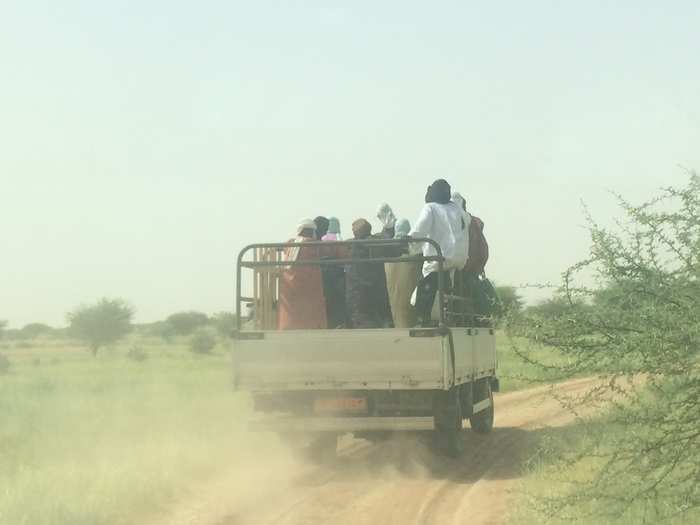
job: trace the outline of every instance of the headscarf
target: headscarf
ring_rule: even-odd
[[[328,231],[326,235],[322,236],[322,241],[337,241],[341,240],[340,231],[340,224],[339,220],[335,217],[330,217],[329,220]]]
[[[396,219],[395,215],[392,209],[388,203],[382,203],[379,208],[377,212],[377,217],[382,224],[385,230],[395,228]]]
[[[358,219],[352,223],[352,229],[355,239],[364,239],[368,238],[371,234],[372,227],[370,223],[362,218]]]
[[[314,219],[314,221],[318,239],[326,235],[329,227],[329,219],[323,216],[319,216]]]
[[[304,230],[311,230],[316,231],[316,225],[314,221],[310,219],[302,219],[297,226],[297,237],[291,240],[291,242],[299,244],[308,239],[308,238],[301,235]],[[285,255],[285,260],[290,261],[297,261],[300,251],[300,246],[295,246],[287,249]]]
[[[407,238],[409,233],[411,229],[410,222],[406,219],[400,219],[396,222],[395,229],[395,237],[400,239]]]
[[[311,218],[302,219],[298,224],[296,230],[297,234],[297,237],[301,237],[302,231],[309,229],[314,231],[318,230],[316,224]]]
[[[448,204],[451,199],[451,186],[443,179],[438,179],[431,184],[428,188],[425,199],[426,199],[426,203]]]
[[[455,191],[452,195],[452,202],[457,205],[459,209],[462,214],[462,221],[463,229],[469,227],[471,220],[471,216],[466,210],[466,201],[460,193]]]
[[[466,201],[464,197],[458,192],[454,192],[452,195],[452,201],[456,204],[458,205],[461,210],[466,212]]]

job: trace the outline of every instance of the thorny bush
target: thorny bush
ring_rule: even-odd
[[[558,297],[564,306],[550,313],[533,309],[510,321],[509,332],[545,344],[563,355],[562,365],[543,365],[524,348],[517,348],[523,358],[542,367],[555,368],[566,376],[597,375],[602,379],[598,386],[581,399],[571,400],[573,409],[615,397],[608,422],[619,431],[599,434],[584,451],[562,452],[561,461],[593,460],[598,467],[588,479],[575,483],[562,495],[538,499],[542,511],[551,516],[581,518],[581,508],[590,503],[610,516],[619,517],[641,502],[650,509],[648,517],[651,521],[700,507],[700,374],[698,350],[700,343],[700,177],[693,172],[686,187],[664,189],[658,197],[639,206],[618,198],[625,217],[613,229],[601,227],[591,216],[587,217],[591,243],[590,257],[565,272]]]

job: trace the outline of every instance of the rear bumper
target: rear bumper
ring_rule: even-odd
[[[380,431],[429,431],[434,429],[434,422],[433,417],[307,417],[275,417],[251,422],[249,428],[254,431],[301,432],[322,432],[326,431],[335,432]]]

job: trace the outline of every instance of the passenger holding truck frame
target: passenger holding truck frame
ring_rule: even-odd
[[[424,237],[436,241],[440,247],[445,261],[443,268],[445,281],[450,283],[449,270],[461,269],[465,266],[467,259],[469,240],[468,218],[460,207],[452,201],[451,187],[445,180],[439,179],[429,186],[425,197],[426,203],[421,212],[410,233],[411,237],[419,238]],[[431,316],[439,283],[438,264],[434,261],[426,261],[423,266],[422,278],[417,287],[416,306],[416,313],[420,324],[424,326],[432,324]],[[424,256],[436,256],[436,250],[432,245],[425,243],[422,249]]]

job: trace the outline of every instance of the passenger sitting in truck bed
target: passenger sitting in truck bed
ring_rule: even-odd
[[[424,237],[433,240],[439,245],[445,260],[443,267],[444,273],[443,278],[449,282],[449,270],[461,269],[465,266],[467,259],[468,235],[468,226],[464,212],[458,205],[451,201],[451,187],[444,179],[438,179],[429,187],[425,197],[426,202],[410,234],[411,237]],[[419,321],[424,325],[431,324],[431,315],[438,287],[439,271],[439,265],[437,261],[426,261],[423,266],[422,278],[417,287],[416,311]],[[431,245],[426,243],[423,247],[423,256],[433,256],[437,255],[435,248]]]
[[[382,203],[377,212],[377,218],[381,221],[383,228],[381,232],[373,236],[379,238],[392,239],[395,235],[395,230],[396,218],[392,209],[388,203]]]
[[[323,329],[327,327],[326,309],[322,283],[321,271],[318,265],[301,265],[297,266],[288,266],[284,268],[280,277],[278,312],[278,324],[280,330],[306,329]],[[304,247],[303,243],[316,240],[316,226],[313,220],[305,219],[297,226],[297,237],[288,241],[297,244],[285,250],[284,260],[289,262],[319,259],[320,255],[318,247]]]
[[[321,236],[321,240],[326,241],[338,241],[342,240],[341,235],[340,224],[339,220],[335,217],[331,217],[327,220],[329,221],[327,232],[325,235]]]
[[[390,306],[383,263],[353,263],[346,268],[346,301],[350,328],[381,328],[392,327],[393,323]],[[375,258],[383,256],[381,252],[368,246],[354,245],[351,248],[351,259],[358,260]],[[371,235],[371,224],[364,219],[357,219],[352,226],[354,238],[358,240],[369,239]]]
[[[410,262],[386,263],[385,268],[389,298],[395,328],[408,328],[415,325],[415,309],[410,303],[412,292],[416,287],[420,274],[420,263],[415,261]],[[394,239],[406,239],[411,229],[408,220],[402,219],[396,222]],[[399,256],[408,254],[408,244],[400,248]]]

